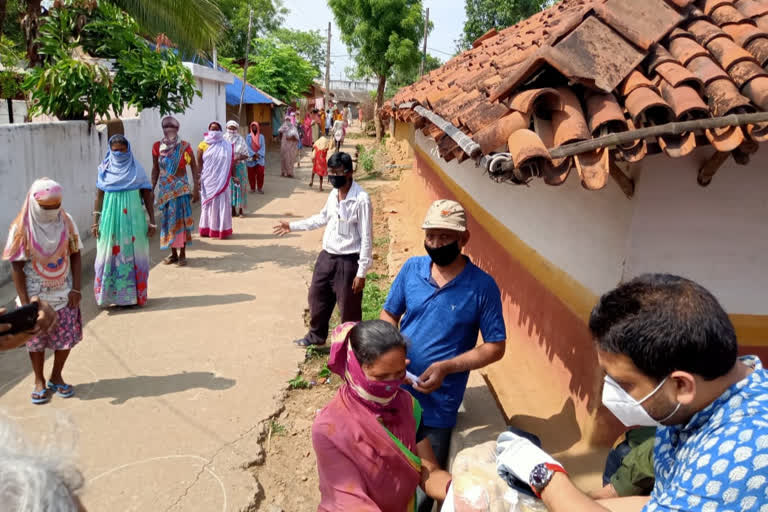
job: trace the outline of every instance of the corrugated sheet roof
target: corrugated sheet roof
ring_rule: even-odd
[[[663,151],[672,158],[690,154],[698,145],[710,144],[719,152],[729,152],[768,139],[768,124],[725,127],[685,133],[635,140],[620,146],[600,148],[560,159],[551,159],[549,151],[560,146],[605,135],[673,122],[768,110],[768,0],[565,0],[503,31],[492,30],[476,41],[472,49],[459,55],[412,86],[404,88],[382,109],[382,115],[414,123],[437,141],[441,156],[447,160],[469,158],[445,132],[412,110],[419,105],[434,112],[471,137],[486,155],[495,151],[509,151],[516,168],[530,167],[549,184],[561,184],[575,168],[587,189],[604,187],[613,160],[638,161],[651,151]]]

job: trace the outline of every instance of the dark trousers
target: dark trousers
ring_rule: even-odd
[[[329,331],[329,322],[336,304],[338,303],[341,315],[341,322],[358,322],[362,320],[362,293],[354,294],[352,290],[352,285],[357,273],[359,254],[347,255],[333,255],[323,250],[317,258],[309,291],[310,323],[310,329],[306,339],[313,344],[325,344]]]
[[[441,468],[447,470],[447,464],[449,455],[451,439],[453,428],[442,428],[430,427],[423,425],[422,431],[430,442],[437,460]],[[419,486],[417,489],[416,504],[417,512],[431,512],[434,504],[434,500],[426,495]]]

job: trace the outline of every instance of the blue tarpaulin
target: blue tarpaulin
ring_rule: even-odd
[[[243,103],[246,104],[272,104],[273,100],[255,88],[247,84],[246,85]],[[236,106],[240,104],[240,98],[243,82],[235,76],[234,82],[226,87],[226,103],[231,106]]]

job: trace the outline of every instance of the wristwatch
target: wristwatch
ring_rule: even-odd
[[[541,494],[550,482],[556,472],[567,473],[563,467],[557,464],[549,463],[541,463],[534,467],[529,478],[529,484],[537,497],[541,498]]]

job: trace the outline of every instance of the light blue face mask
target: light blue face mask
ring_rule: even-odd
[[[664,378],[655,389],[639,401],[635,399],[628,393],[613,379],[609,375],[605,375],[602,399],[603,404],[627,427],[643,426],[654,427],[662,426],[662,424],[672,418],[678,411],[682,404],[678,403],[676,408],[667,416],[660,420],[655,420],[646,410],[642,404],[648,400],[660,390],[669,377]]]

